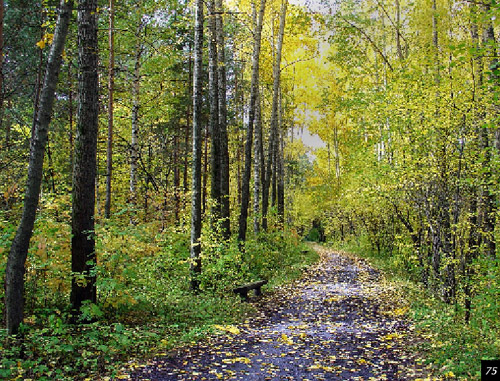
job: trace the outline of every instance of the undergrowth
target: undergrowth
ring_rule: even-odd
[[[299,237],[288,232],[276,231],[249,237],[244,254],[239,253],[237,241],[222,242],[217,234],[207,229],[203,232],[202,247],[203,272],[201,278],[201,293],[193,294],[189,289],[189,237],[188,224],[164,229],[157,223],[143,223],[133,226],[119,216],[98,225],[96,250],[98,257],[98,305],[84,305],[83,317],[94,322],[87,324],[69,324],[69,295],[71,286],[70,267],[70,231],[68,223],[47,214],[39,218],[28,257],[26,279],[26,318],[18,337],[8,337],[4,329],[0,329],[0,379],[70,380],[89,379],[105,376],[119,378],[124,366],[133,369],[136,360],[167,351],[175,346],[199,340],[217,324],[231,324],[240,321],[253,310],[251,304],[242,302],[232,291],[236,285],[258,279],[268,279],[270,288],[300,275],[301,269],[317,260],[317,254],[302,243]],[[0,279],[4,279],[7,250],[14,235],[14,227],[0,216],[0,259]]]
[[[366,236],[360,236],[341,242],[329,243],[332,247],[350,252],[368,260],[372,266],[382,271],[390,281],[396,282],[403,291],[410,306],[407,316],[414,321],[419,334],[424,340],[418,342],[415,348],[425,357],[426,362],[432,364],[439,377],[446,379],[473,380],[480,380],[481,359],[498,359],[500,355],[500,314],[498,302],[500,298],[499,280],[490,274],[487,286],[482,288],[485,292],[477,293],[472,301],[473,308],[469,324],[465,322],[465,312],[461,302],[461,296],[459,292],[455,304],[447,304],[433,296],[418,280],[418,272],[409,265],[408,254],[395,250],[391,252],[374,250]]]

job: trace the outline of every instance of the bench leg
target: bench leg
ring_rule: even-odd
[[[239,294],[242,300],[244,301],[248,301],[248,296],[247,291],[243,291],[239,292]]]
[[[256,296],[260,296],[262,295],[261,288],[262,287],[259,287],[255,288],[255,294]]]

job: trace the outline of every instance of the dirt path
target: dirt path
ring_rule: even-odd
[[[337,253],[322,251],[322,262],[308,270],[302,279],[258,300],[260,315],[237,327],[220,327],[221,333],[195,346],[181,349],[167,357],[158,358],[133,375],[131,379],[168,380],[404,380],[422,378],[426,371],[409,348],[415,338],[412,327],[402,318],[405,308],[398,300],[397,295],[381,278],[380,274],[355,257]]]

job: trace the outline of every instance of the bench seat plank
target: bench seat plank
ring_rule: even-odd
[[[248,300],[248,292],[253,289],[255,290],[255,295],[258,296],[262,295],[261,288],[264,285],[268,283],[268,281],[266,280],[261,280],[259,281],[253,282],[237,287],[233,289],[233,292],[239,294],[244,300]]]

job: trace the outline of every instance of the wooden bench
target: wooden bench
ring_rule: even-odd
[[[239,294],[243,300],[248,301],[248,292],[253,289],[255,290],[255,296],[259,296],[262,295],[261,288],[264,285],[268,283],[267,279],[254,282],[250,283],[237,287],[233,289],[233,292]]]

